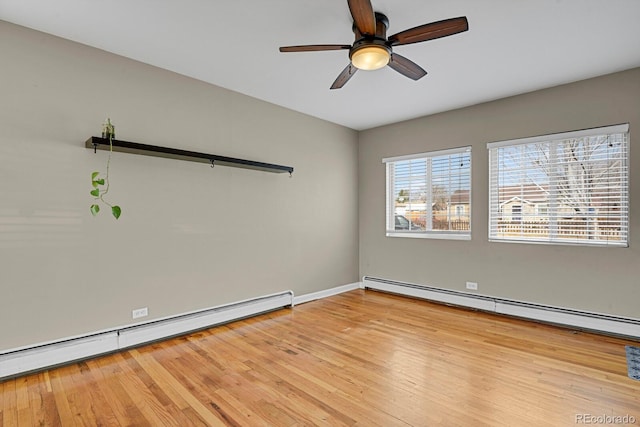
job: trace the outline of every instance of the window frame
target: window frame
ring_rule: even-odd
[[[385,167],[386,181],[385,200],[385,229],[387,237],[401,237],[457,240],[471,240],[472,230],[471,218],[472,210],[472,146],[466,146],[454,148],[381,159]],[[411,160],[430,159],[439,157],[459,155],[460,154],[468,154],[468,181],[464,183],[468,185],[469,203],[468,215],[469,221],[469,229],[464,231],[452,230],[437,230],[429,229],[432,225],[432,217],[433,211],[431,207],[427,208],[428,203],[425,202],[426,225],[424,230],[402,230],[390,229],[390,222],[393,223],[395,229],[395,219],[390,219],[396,215],[395,208],[390,207],[394,202],[395,192],[392,186],[392,178],[390,175],[390,164]],[[433,184],[434,172],[429,165],[425,171],[425,187],[430,189]],[[451,215],[451,206],[449,206],[447,215],[451,216],[450,220],[456,220],[455,215]],[[451,194],[449,194],[449,201],[451,198]]]
[[[629,209],[630,203],[630,146],[629,123],[539,136],[487,143],[489,172],[488,223],[488,238],[490,242],[497,242],[557,245],[573,245],[595,247],[629,247],[630,221]],[[498,151],[503,148],[523,147],[520,150],[526,150],[529,146],[537,144],[548,144],[550,152],[557,150],[567,141],[587,138],[606,137],[612,135],[622,135],[620,153],[622,164],[616,167],[618,173],[606,181],[606,188],[611,186],[614,179],[619,179],[620,190],[614,195],[618,196],[620,213],[616,219],[619,223],[621,240],[601,238],[591,240],[583,237],[576,231],[576,237],[563,237],[557,226],[565,214],[566,206],[559,206],[560,196],[555,196],[544,203],[544,215],[536,204],[535,214],[539,216],[548,216],[546,228],[542,228],[550,235],[546,238],[528,236],[521,230],[518,236],[499,236],[498,225],[501,216],[500,191],[500,169]],[[547,167],[556,174],[555,178],[547,174],[549,190],[551,195],[566,176],[556,171],[563,166],[569,167],[570,163],[559,160],[550,153]],[[517,169],[521,175],[525,175],[533,169],[525,167]],[[574,228],[583,233],[592,233],[593,229],[583,228]],[[513,186],[533,185],[523,180]],[[605,209],[608,214],[615,204],[606,204]],[[587,207],[591,213],[596,209],[590,203],[581,208]],[[589,189],[598,189],[591,181]],[[526,157],[522,155],[516,159],[521,161]],[[592,220],[588,216],[585,225]],[[592,159],[580,161],[592,162]],[[580,191],[585,187],[579,187]]]

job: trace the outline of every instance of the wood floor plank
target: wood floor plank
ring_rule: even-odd
[[[172,397],[180,396],[180,400],[184,399],[193,410],[204,420],[211,426],[224,426],[225,424],[202,402],[194,398],[192,392],[179,382],[164,367],[154,360],[152,356],[142,354],[135,349],[129,351],[139,364],[148,372],[152,373],[161,386],[167,390],[172,389]]]
[[[87,364],[92,371],[96,380],[96,385],[100,390],[105,399],[109,402],[112,408],[114,416],[118,424],[122,426],[133,425],[144,425],[148,423],[146,419],[123,385],[121,379],[127,377],[117,363],[114,363],[115,356],[111,358],[100,358],[87,361]]]
[[[27,426],[34,425],[34,423],[29,405],[30,405],[29,399],[28,386],[28,375],[27,377],[23,377],[17,380],[16,385],[16,401],[17,421],[19,425],[23,425]]]
[[[57,410],[57,406],[50,388],[50,384],[47,377],[46,372],[34,374],[28,376],[29,396],[29,404],[32,414],[32,421],[34,426],[41,426],[54,427],[61,426],[61,421]]]
[[[132,382],[133,387],[128,388],[128,392],[135,404],[140,410],[151,425],[176,426],[180,425],[178,421],[172,416],[170,408],[172,402],[165,392],[166,388],[162,382],[161,384],[141,359],[136,356],[140,353],[135,350],[123,354],[125,360],[130,370],[128,377]]]
[[[76,421],[82,425],[114,425],[115,421],[115,417],[113,413],[113,408],[100,392],[95,383],[92,373],[88,368],[87,363],[83,361],[74,365],[77,369],[73,370],[68,378],[73,386],[75,391],[69,399],[71,407],[74,411]]]
[[[0,383],[0,427],[25,425],[102,426],[277,426],[302,425],[351,426],[500,426],[529,425],[544,426],[575,425],[578,414],[634,417],[640,425],[640,382],[628,378],[624,346],[637,342],[441,305],[378,292],[357,290],[145,346]]]
[[[248,407],[245,403],[223,389],[218,389],[215,393],[215,398],[211,400],[210,404],[214,407],[217,412],[223,415],[223,418],[226,424],[233,426],[253,425],[258,426],[268,426],[270,425],[253,410]]]
[[[75,418],[76,416],[68,399],[73,397],[75,393],[73,385],[69,380],[70,372],[76,367],[72,365],[71,366],[63,367],[55,370],[49,371],[49,376],[56,405],[62,423],[66,426],[79,426],[86,425]]]
[[[0,399],[3,403],[2,416],[2,420],[3,426],[12,426],[17,425],[17,414],[16,395],[15,391],[16,385],[16,380],[10,380],[12,381],[7,381],[1,384],[2,386],[2,397]]]

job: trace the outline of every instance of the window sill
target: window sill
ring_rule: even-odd
[[[487,240],[491,243],[508,243],[542,245],[565,246],[580,246],[587,247],[628,248],[629,244],[625,242],[604,241],[592,242],[573,240],[560,241],[556,240],[545,240],[541,239],[539,240],[529,239],[507,238],[499,238],[491,237]]]
[[[427,239],[462,240],[471,240],[471,234],[437,233],[430,233],[420,232],[416,233],[390,232],[389,231],[386,233],[386,237],[416,238]]]

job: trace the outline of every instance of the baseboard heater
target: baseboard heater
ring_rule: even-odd
[[[629,318],[530,303],[462,292],[366,276],[363,279],[363,288],[377,290],[429,300],[447,304],[477,309],[484,311],[507,315],[585,330],[595,331],[635,339],[640,339],[640,319]]]
[[[294,303],[293,291],[279,293],[197,311],[159,319],[144,323],[124,326],[110,330],[27,347],[0,352],[0,380],[64,364],[105,354],[203,329],[286,307],[291,307]]]

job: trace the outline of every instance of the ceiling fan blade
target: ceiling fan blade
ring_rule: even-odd
[[[366,35],[376,35],[376,21],[372,5],[370,0],[348,0],[348,5],[356,27],[361,34]]]
[[[349,45],[340,45],[329,44],[325,45],[310,45],[292,46],[288,46],[280,47],[279,50],[281,52],[296,52],[319,51],[324,51],[349,49],[352,47]]]
[[[350,63],[340,74],[336,79],[332,85],[330,89],[338,89],[343,87],[356,72],[357,68]]]
[[[460,33],[468,30],[468,22],[466,17],[458,17],[431,23],[412,28],[393,35],[388,38],[388,42],[393,46],[403,45],[421,42]]]
[[[391,68],[403,75],[414,80],[418,80],[428,73],[418,65],[412,61],[398,54],[392,53],[390,60],[388,64]]]

